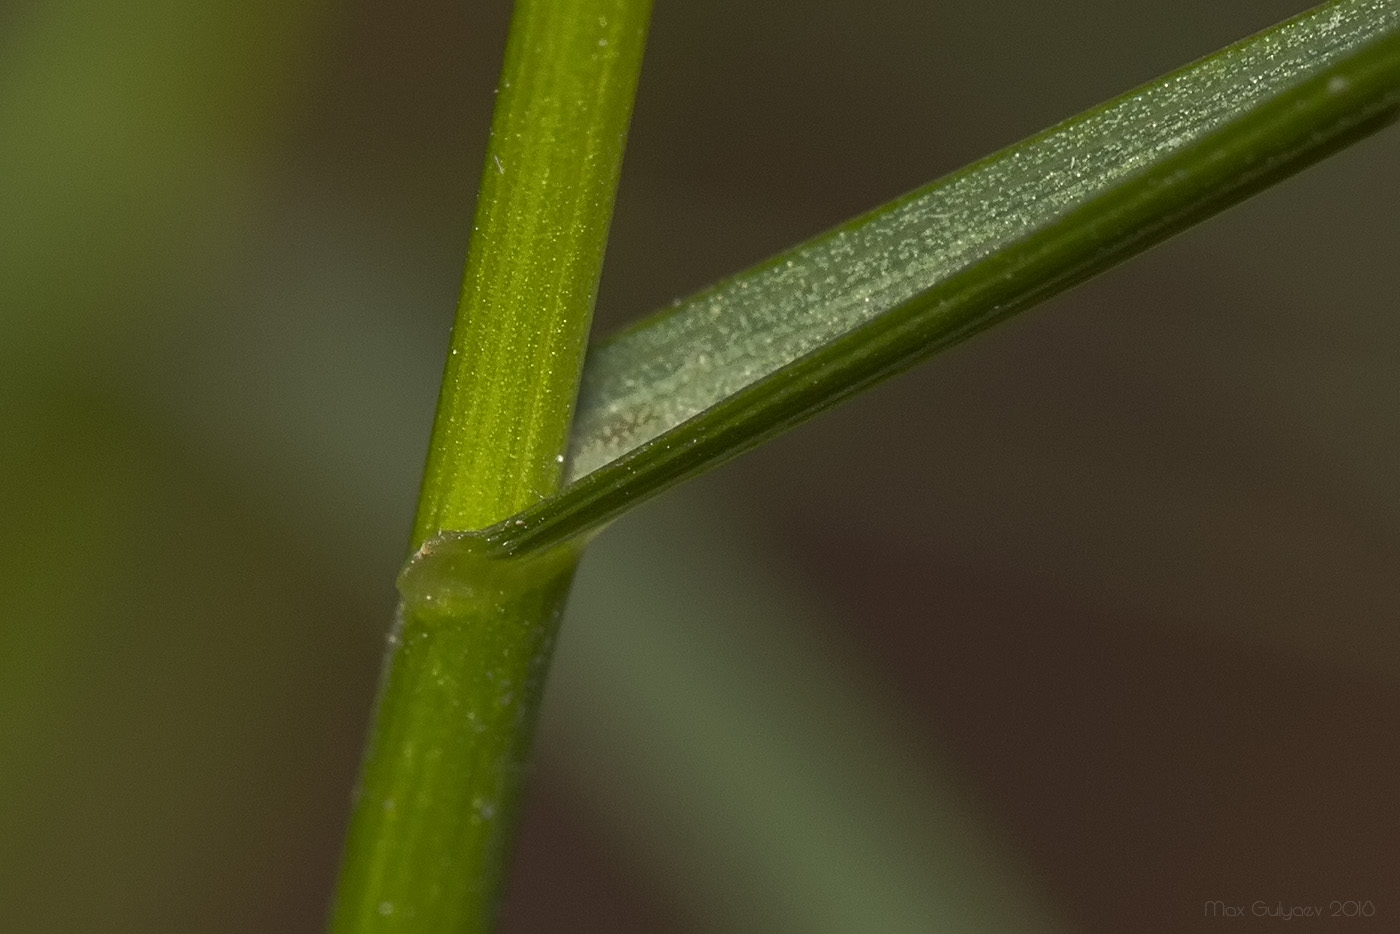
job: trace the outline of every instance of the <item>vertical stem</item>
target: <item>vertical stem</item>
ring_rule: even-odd
[[[414,533],[415,548],[440,530],[481,528],[514,513],[558,487],[622,158],[649,17],[650,0],[519,0],[512,25],[478,200],[461,301],[444,378]]]
[[[478,529],[515,513],[558,487],[649,18],[651,0],[518,0],[510,33],[458,311],[413,534],[413,549],[430,553],[442,531]],[[399,609],[356,801],[331,928],[337,934],[396,931],[432,934],[490,931],[499,900],[525,761],[555,632],[578,555],[568,546],[527,560],[455,562],[449,579],[417,583]]]

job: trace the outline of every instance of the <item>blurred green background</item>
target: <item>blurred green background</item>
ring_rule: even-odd
[[[1391,131],[624,519],[598,541],[582,569],[556,661],[504,925],[507,932],[1179,931],[1217,929],[1203,903],[1374,901],[1378,931],[1399,915],[1400,758],[1400,328],[1393,266],[1400,237],[1400,133]],[[506,2],[9,0],[0,24],[0,931],[268,932],[317,930],[323,919],[405,544],[460,272],[509,6]],[[732,2],[658,4],[598,312],[600,333],[925,181],[1303,8],[1299,2]]]

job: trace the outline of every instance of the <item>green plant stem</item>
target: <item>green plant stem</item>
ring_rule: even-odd
[[[1400,0],[1336,0],[1223,50],[871,212],[713,287],[599,345],[590,355],[573,437],[570,484],[558,494],[484,531],[478,544],[499,553],[520,554],[588,533],[645,498],[742,452],[852,395],[1159,242],[1394,120],[1400,101]]]
[[[440,532],[480,528],[514,513],[556,490],[564,473],[564,456],[650,13],[650,0],[518,0],[511,28],[459,306],[413,534],[414,551],[431,555]],[[490,931],[499,902],[525,760],[553,639],[578,556],[568,545],[525,560],[459,560],[436,587],[405,586],[357,795],[332,923],[336,934],[395,931],[435,934]]]

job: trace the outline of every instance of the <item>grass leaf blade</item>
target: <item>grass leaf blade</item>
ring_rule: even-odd
[[[570,482],[560,493],[483,532],[487,544],[504,553],[527,551],[591,531],[651,494],[708,469],[933,353],[1096,274],[1394,120],[1400,101],[1400,0],[1336,0],[1227,48],[871,212],[717,285],[611,338],[590,352],[570,447]]]

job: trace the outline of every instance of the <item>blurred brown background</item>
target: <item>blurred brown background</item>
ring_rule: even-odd
[[[841,408],[615,525],[584,564],[557,660],[504,929],[523,932],[1183,931],[1266,925],[1203,917],[1207,900],[1270,909],[1369,899],[1375,917],[1289,921],[1302,930],[1393,930],[1400,921],[1400,737],[1400,328],[1393,269],[1400,236],[1400,134],[1392,129],[1116,271]],[[0,931],[291,932],[321,927],[403,551],[462,263],[508,3],[10,0],[0,23]],[[601,333],[905,190],[1301,9],[1298,2],[727,2],[658,4],[598,312]]]

